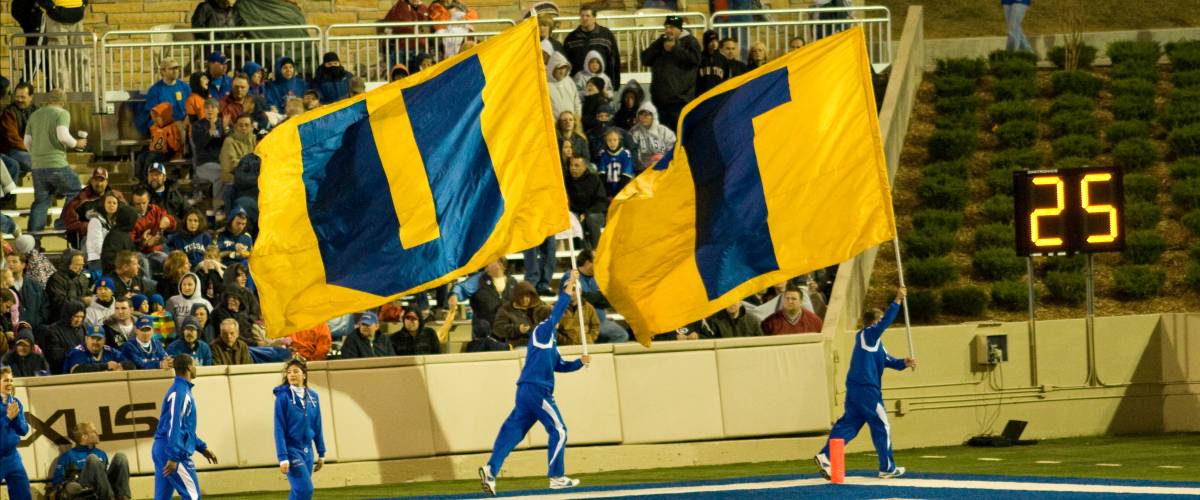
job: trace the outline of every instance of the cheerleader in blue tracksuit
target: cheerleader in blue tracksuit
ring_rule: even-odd
[[[22,403],[14,396],[13,375],[10,367],[2,367],[0,371],[0,402],[3,406],[0,415],[0,476],[7,484],[9,498],[13,500],[28,500],[32,498],[29,480],[17,447],[21,439],[29,430]]]
[[[181,354],[173,358],[173,365],[176,376],[162,403],[162,410],[154,438],[152,449],[152,458],[155,469],[155,500],[170,500],[177,491],[184,500],[199,500],[201,493],[192,456],[198,450],[210,463],[217,464],[217,457],[196,434],[196,405],[191,391],[196,373],[195,361],[188,354]]]
[[[294,358],[285,365],[284,383],[274,389],[275,401],[274,419],[275,423],[275,443],[281,472],[286,475],[291,487],[289,500],[313,499],[314,488],[311,475],[323,467],[326,449],[323,438],[320,408],[316,392],[307,386],[307,365],[302,359]],[[317,458],[314,465],[313,448],[314,444]]]
[[[896,317],[906,293],[905,288],[900,288],[885,314],[876,309],[864,313],[864,328],[857,333],[846,383],[845,413],[833,426],[829,437],[842,439],[848,444],[857,434],[865,422],[870,427],[871,435],[879,460],[879,478],[892,478],[902,476],[906,468],[896,466],[893,457],[889,423],[881,392],[881,378],[885,367],[900,370],[917,365],[913,358],[900,359],[889,356],[881,341],[881,336]],[[815,459],[821,473],[826,479],[830,478],[829,446],[827,442]]]
[[[579,480],[564,475],[564,459],[567,436],[565,424],[553,397],[554,383],[554,372],[573,372],[590,363],[590,357],[586,355],[575,361],[567,362],[562,359],[557,348],[556,337],[557,325],[569,304],[578,279],[577,270],[572,272],[549,317],[534,327],[531,333],[524,366],[518,380],[515,407],[503,424],[496,439],[491,457],[487,464],[478,470],[485,493],[495,496],[495,478],[508,454],[519,444],[536,421],[540,421],[549,435],[548,450],[548,467],[549,485],[551,489],[570,488],[579,485]]]

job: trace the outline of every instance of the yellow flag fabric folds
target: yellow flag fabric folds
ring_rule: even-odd
[[[596,255],[596,275],[599,286],[616,309],[626,317],[640,343],[649,344],[652,335],[670,331],[703,318],[774,283],[842,261],[895,236],[894,217],[863,32],[856,27],[787,54],[754,71],[721,84],[685,107],[679,122],[678,141],[672,153],[632,181],[613,201]]]
[[[526,21],[466,52],[402,80],[287,120],[270,133],[255,150],[263,158],[260,179],[260,235],[249,262],[270,336],[279,337],[339,315],[364,310],[460,277],[507,253],[532,247],[570,224],[536,22]]]

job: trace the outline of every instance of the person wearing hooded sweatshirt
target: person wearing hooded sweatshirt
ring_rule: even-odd
[[[265,94],[267,106],[280,113],[284,112],[288,98],[302,98],[304,92],[310,89],[306,81],[297,75],[295,61],[290,57],[284,56],[277,59],[273,80],[266,85]]]
[[[46,293],[49,303],[50,311],[65,311],[65,306],[77,300],[80,304],[79,311],[83,310],[82,302],[91,288],[90,279],[83,273],[84,267],[84,259],[82,253],[68,249],[62,256],[59,269],[50,279],[47,284]],[[64,316],[59,316],[54,319],[62,319]]]
[[[85,305],[78,300],[69,302],[62,306],[61,319],[50,327],[46,332],[47,339],[37,342],[41,346],[53,373],[57,374],[61,373],[69,351],[77,346],[83,344],[86,331],[85,326]]]
[[[0,362],[3,366],[11,368],[15,377],[25,377],[49,375],[49,366],[44,356],[36,350],[32,334],[27,331],[17,332],[14,349],[4,355]]]
[[[645,100],[644,90],[636,80],[631,80],[623,85],[617,94],[619,99],[616,104],[617,108],[612,120],[614,125],[625,130],[631,129],[637,122],[637,113],[641,105]]]
[[[253,246],[253,238],[245,231],[249,220],[245,210],[240,207],[234,207],[231,211],[225,228],[217,236],[215,242],[221,255],[222,263],[227,266],[240,263],[245,263]]]
[[[247,61],[243,67],[243,72],[247,75],[249,82],[249,95],[254,96],[265,96],[266,88],[266,73],[262,65],[254,61]]]
[[[101,248],[100,258],[102,271],[107,275],[111,275],[116,270],[116,257],[120,252],[125,251],[140,253],[139,248],[134,241],[131,233],[139,217],[136,209],[128,205],[120,205],[109,231],[105,236]]]
[[[641,52],[641,59],[643,66],[651,68],[651,99],[660,112],[662,123],[672,130],[676,127],[678,118],[683,107],[696,96],[697,69],[701,61],[701,51],[700,44],[688,30],[683,29],[683,20],[677,16],[670,16],[664,22],[664,34]]]
[[[425,322],[417,312],[412,310],[405,312],[402,317],[402,328],[389,336],[395,355],[425,355],[441,353],[441,343],[448,339],[450,329],[452,328],[457,308],[448,309],[447,317],[443,319],[441,326],[436,330],[426,326]]]
[[[194,269],[204,260],[206,250],[212,243],[212,238],[208,230],[204,214],[196,208],[190,208],[183,217],[184,222],[179,230],[168,237],[164,250],[169,253],[173,251],[182,251],[187,255],[189,263]]]
[[[396,63],[392,68],[390,72],[389,78],[389,82],[394,82],[409,76],[409,71],[406,65],[401,63]]]
[[[696,91],[698,95],[703,93],[717,86],[728,77],[725,73],[727,62],[719,50],[719,36],[715,30],[706,30],[703,36],[703,48],[699,65]]]
[[[210,320],[211,308],[203,304],[194,304],[190,313],[189,317],[196,320],[199,328],[199,332],[201,340],[209,344],[218,337],[219,331],[218,327]]]
[[[150,111],[147,115],[143,116],[140,124],[143,132],[151,131],[156,122],[151,113],[161,104],[167,103],[167,114],[171,117],[171,121],[182,121],[186,116],[186,103],[191,92],[190,84],[179,79],[180,75],[180,65],[174,58],[166,57],[159,63],[159,72],[161,79],[147,90],[143,109]]]
[[[22,437],[29,433],[29,426],[26,420],[24,407],[20,400],[15,397],[12,371],[9,367],[0,368],[0,403],[6,408],[0,418],[0,477],[7,485],[9,498],[15,500],[28,500],[32,498],[28,476],[18,449]]]
[[[558,118],[564,112],[571,112],[578,116],[582,116],[582,105],[578,90],[573,80],[569,78],[571,65],[561,53],[554,52],[550,57],[546,68],[553,115]]]
[[[493,332],[496,337],[507,342],[513,348],[519,347],[528,341],[531,329],[544,317],[549,309],[542,301],[533,286],[528,282],[517,283],[512,295],[512,299],[504,303],[496,313],[493,323]]]
[[[195,71],[189,77],[189,82],[190,94],[185,104],[185,112],[188,118],[187,123],[190,125],[204,118],[204,109],[206,101],[209,97],[208,92],[209,83],[208,78],[203,72]]]
[[[288,500],[307,500],[313,498],[312,474],[322,469],[326,450],[323,434],[320,403],[316,392],[307,386],[307,366],[305,360],[294,358],[285,363],[283,383],[272,390],[275,398],[274,411],[274,432],[276,452],[281,473],[287,476],[291,489]]]
[[[224,320],[233,318],[238,323],[239,331],[239,337],[250,346],[259,346],[259,339],[255,338],[255,334],[253,330],[254,322],[247,310],[249,306],[244,299],[243,289],[233,286],[228,286],[219,305],[212,312],[211,322],[220,325]]]
[[[213,362],[211,348],[209,344],[200,338],[200,324],[194,317],[186,317],[182,322],[181,332],[180,336],[166,347],[166,351],[169,356],[175,357],[181,354],[187,354],[197,361],[198,366],[211,366]]]
[[[212,311],[212,304],[201,296],[201,283],[198,274],[188,272],[181,278],[178,287],[180,293],[169,298],[166,304],[166,308],[174,317],[178,327],[182,328],[184,321],[189,318],[196,305],[202,305]]]
[[[235,0],[205,0],[197,5],[191,17],[191,25],[193,29],[212,28],[233,28],[239,24],[234,9]],[[232,39],[237,37],[238,31],[221,31],[214,33],[214,38],[218,40]],[[208,35],[204,33],[197,33],[197,39],[209,39]]]
[[[170,103],[161,103],[151,110],[150,114],[155,123],[150,128],[150,141],[147,145],[145,151],[139,158],[136,166],[135,177],[142,180],[146,179],[147,171],[151,166],[156,164],[161,165],[169,161],[182,158],[183,146],[181,131],[171,116]]]
[[[349,84],[354,75],[342,67],[338,54],[334,52],[328,52],[323,55],[322,66],[318,68],[314,76],[312,87],[318,91],[321,104],[328,104],[349,96]]]
[[[630,129],[630,134],[637,145],[639,153],[638,162],[644,168],[648,168],[660,159],[675,146],[676,136],[669,127],[660,122],[655,106],[649,102],[644,102],[638,112],[638,124]]]
[[[235,169],[244,156],[253,153],[257,143],[257,137],[254,132],[254,125],[253,118],[247,115],[243,115],[236,118],[233,130],[224,141],[219,155],[221,170],[219,181],[214,184],[214,200],[225,200],[235,180]],[[226,206],[227,210],[233,208]]]

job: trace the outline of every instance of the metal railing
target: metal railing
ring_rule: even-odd
[[[767,59],[775,58],[790,50],[789,43],[793,38],[800,38],[809,43],[854,26],[862,27],[866,37],[868,51],[872,64],[879,66],[891,65],[892,59],[891,36],[891,18],[889,8],[882,6],[853,7],[720,11],[711,15],[711,26],[721,38],[730,37],[737,38],[744,54],[753,45],[760,42],[765,45]]]
[[[693,35],[699,36],[708,25],[708,19],[705,14],[698,12],[682,12],[657,11],[615,15],[601,15],[597,17],[597,22],[611,31],[616,39],[623,64],[622,72],[644,72],[650,69],[642,66],[640,58],[641,51],[650,46],[663,33],[663,22],[670,16],[680,16],[684,23],[684,28],[691,31]],[[562,25],[571,24],[569,28],[561,27],[553,31],[560,41],[564,41],[566,35],[572,32],[577,26],[580,19],[576,16],[560,16],[555,19]],[[621,82],[612,82],[617,86]]]
[[[90,32],[51,32],[47,33],[20,33],[9,35],[8,42],[12,82],[29,82],[38,93],[54,88],[61,88],[68,92],[95,92],[92,68],[98,59],[97,34]]]
[[[269,36],[273,32],[285,35],[277,38],[243,39],[225,39],[226,34],[239,34],[245,32],[243,28],[180,29],[156,30],[123,30],[106,32],[100,40],[100,72],[99,79],[101,112],[113,112],[107,105],[113,100],[123,100],[130,90],[143,91],[159,80],[158,64],[163,58],[172,57],[186,70],[203,71],[205,58],[214,51],[219,51],[229,60],[229,73],[240,71],[245,62],[254,61],[271,70],[280,57],[287,56],[293,58],[301,75],[311,71],[319,65],[323,43],[320,28],[314,25],[255,27],[256,34]],[[306,36],[294,36],[301,30]],[[186,80],[186,73],[180,76]]]
[[[420,54],[430,55],[435,61],[441,61],[476,43],[498,34],[507,28],[515,25],[515,21],[508,19],[478,19],[474,20],[334,24],[327,27],[323,35],[325,50],[338,53],[343,66],[366,81],[389,81],[391,67],[398,62],[409,66]],[[418,68],[408,67],[411,73]]]

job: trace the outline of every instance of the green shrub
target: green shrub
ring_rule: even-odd
[[[993,282],[991,291],[992,305],[1008,311],[1015,311],[1024,309],[1028,304],[1029,293],[1027,284],[1020,281],[1012,280]]]
[[[1106,139],[1111,144],[1116,144],[1124,140],[1134,138],[1149,138],[1150,132],[1149,124],[1144,121],[1130,120],[1132,121],[1117,121],[1111,124],[1106,132]]]
[[[955,242],[955,235],[953,231],[939,230],[935,231],[916,231],[905,237],[902,241],[907,256],[911,258],[924,258],[945,255],[953,249]]]
[[[963,214],[958,211],[931,209],[920,209],[913,213],[913,227],[919,231],[939,231],[952,233],[958,230],[962,223],[963,219]]]
[[[1189,157],[1177,160],[1170,168],[1170,176],[1174,179],[1187,179],[1200,177],[1200,157]]]
[[[975,93],[975,79],[971,79],[956,75],[938,75],[933,77],[933,82],[936,94],[939,98],[944,97],[967,96]]]
[[[1011,149],[999,151],[993,155],[990,164],[990,169],[1007,171],[1015,169],[1035,169],[1041,166],[1045,159],[1043,155],[1040,151],[1033,149]]]
[[[1025,60],[1012,59],[1012,60],[999,61],[993,62],[990,66],[992,75],[999,79],[1017,78],[1034,79],[1036,74],[1036,64]]]
[[[1001,146],[1007,148],[1026,148],[1034,145],[1038,136],[1038,127],[1036,122],[1025,120],[1018,120],[1005,123],[999,126],[996,132],[996,136]]]
[[[961,211],[965,206],[970,193],[965,182],[959,178],[949,177],[937,177],[923,176],[917,187],[917,196],[924,208],[931,208]]]
[[[1019,276],[1027,270],[1024,260],[1016,255],[1015,250],[1011,247],[995,247],[976,251],[973,257],[973,268],[980,277],[990,280],[996,280],[1011,279]]]
[[[954,160],[967,157],[973,153],[977,146],[977,136],[975,130],[953,130],[938,129],[934,131],[929,138],[927,146],[931,160]]]
[[[1126,234],[1125,249],[1122,254],[1124,261],[1135,264],[1155,264],[1166,249],[1166,242],[1163,236],[1153,229],[1132,231]]]
[[[1192,178],[1177,181],[1172,184],[1171,189],[1171,196],[1174,203],[1184,210],[1190,210],[1200,208],[1200,178]]]
[[[1145,265],[1126,265],[1116,267],[1114,271],[1114,287],[1119,298],[1127,300],[1141,300],[1161,295],[1166,279],[1165,271],[1155,266]]]
[[[1171,60],[1174,71],[1185,71],[1200,70],[1200,40],[1192,40],[1169,44],[1168,43],[1167,52]]]
[[[1052,102],[1050,110],[1051,115],[1056,115],[1064,112],[1081,111],[1090,112],[1095,110],[1096,104],[1094,99],[1082,96],[1072,94],[1068,94],[1057,98]]]
[[[934,124],[936,129],[949,129],[976,130],[980,128],[979,117],[973,112],[967,113],[963,113],[934,116]]]
[[[1178,88],[1191,88],[1200,86],[1200,70],[1191,70],[1189,71],[1176,71],[1173,75],[1173,79],[1174,85]]]
[[[1200,155],[1200,123],[1196,123],[1188,126],[1178,128],[1172,131],[1168,136],[1168,142],[1170,145],[1172,153],[1177,157],[1195,156]]]
[[[1200,88],[1193,88],[1189,89],[1177,89],[1171,94],[1170,99],[1160,114],[1159,121],[1165,128],[1171,130],[1200,122]]]
[[[941,301],[939,296],[936,291],[930,290],[913,290],[908,293],[907,298],[911,320],[916,323],[933,323],[941,313]]]
[[[1049,123],[1053,137],[1060,137],[1068,135],[1084,135],[1095,136],[1098,129],[1098,123],[1092,116],[1090,112],[1080,111],[1074,111],[1070,112],[1064,112],[1053,115]]]
[[[1194,235],[1200,235],[1200,209],[1193,209],[1183,215],[1180,220],[1182,225],[1183,225]]]
[[[1127,174],[1123,180],[1123,187],[1126,198],[1132,201],[1140,201],[1150,203],[1154,203],[1161,188],[1161,182],[1154,176],[1146,174]]]
[[[1093,136],[1083,135],[1068,135],[1055,140],[1052,144],[1055,159],[1070,157],[1074,156],[1086,158],[1092,158],[1099,154],[1101,150],[1101,145],[1099,140]]]
[[[952,75],[966,78],[976,80],[985,75],[987,68],[986,61],[982,58],[948,58],[939,60],[936,62],[936,73],[940,76]]]
[[[1200,242],[1194,242],[1189,248],[1189,256],[1192,260],[1194,262],[1200,263]]]
[[[987,173],[986,182],[992,194],[998,194],[1011,195],[1013,187],[1012,178],[1012,171],[1002,170],[989,170]]]
[[[942,297],[943,311],[947,313],[960,316],[977,317],[983,314],[987,307],[989,300],[989,296],[982,288],[975,286],[966,286],[962,287],[948,288],[942,291]]]
[[[1068,168],[1077,168],[1089,166],[1092,166],[1094,162],[1091,158],[1087,158],[1075,156],[1071,156],[1059,159],[1054,162],[1054,167],[1063,169]]]
[[[1157,112],[1157,108],[1154,101],[1153,97],[1125,96],[1119,96],[1112,101],[1110,108],[1116,120],[1148,120],[1153,118]]]
[[[1038,93],[1038,88],[1036,80],[1021,78],[1008,78],[1004,79],[996,80],[992,88],[993,95],[996,101],[1023,100],[1035,97]]]
[[[1135,230],[1140,229],[1155,229],[1162,216],[1162,210],[1157,204],[1140,201],[1134,201],[1126,204],[1125,209],[1125,223],[1127,228]]]
[[[990,223],[981,225],[975,228],[974,239],[974,249],[978,251],[989,248],[1005,248],[1014,246],[1014,227],[1008,224]]]
[[[1039,118],[1037,110],[1029,101],[1005,101],[992,104],[988,109],[988,114],[992,123],[997,124],[1002,124],[1010,121],[1021,120],[1030,120],[1035,121]]]
[[[978,96],[974,95],[964,96],[939,98],[934,103],[934,107],[936,112],[941,115],[972,114],[976,112],[980,104],[980,100]]]
[[[1120,97],[1124,96],[1133,97],[1144,97],[1153,98],[1157,92],[1154,83],[1139,79],[1124,79],[1122,80],[1113,80],[1110,84],[1110,90],[1115,97]]]
[[[967,179],[969,175],[968,167],[964,161],[960,160],[954,160],[950,161],[944,161],[932,163],[925,166],[922,170],[922,176],[940,177],[939,176],[951,177],[963,180]]]
[[[1089,71],[1076,70],[1074,71],[1056,71],[1051,76],[1051,85],[1054,96],[1060,96],[1066,94],[1074,94],[1089,97],[1093,97],[1097,96],[1102,86],[1101,80]]]
[[[1014,206],[1013,198],[1007,195],[997,194],[987,199],[981,206],[981,212],[987,222],[1011,224],[1013,220]]]
[[[1097,54],[1097,49],[1093,46],[1084,44],[1079,46],[1079,50],[1077,60],[1077,68],[1090,68],[1092,65]],[[1061,45],[1053,47],[1049,50],[1047,55],[1049,60],[1058,68],[1065,69],[1066,63],[1066,47]]]
[[[998,49],[989,53],[988,58],[989,63],[994,64],[998,62],[1003,62],[1016,60],[1036,65],[1038,61],[1038,57],[1035,53],[1023,51],[1011,51],[1003,49]]]
[[[1133,170],[1140,170],[1150,166],[1159,159],[1158,151],[1153,144],[1147,139],[1128,139],[1121,142],[1114,147],[1112,152],[1115,165],[1128,171]]]
[[[1115,79],[1139,79],[1150,82],[1156,82],[1159,77],[1159,70],[1156,66],[1130,62],[1118,64],[1113,66],[1110,72],[1110,78]]]
[[[926,258],[910,259],[905,266],[906,275],[909,284],[919,287],[939,287],[958,278],[958,271],[952,262],[944,256]]]
[[[1156,65],[1161,55],[1161,51],[1159,43],[1155,41],[1145,41],[1123,40],[1110,43],[1107,48],[1106,52],[1114,65],[1129,62],[1133,62],[1148,65]]]
[[[1043,281],[1048,291],[1048,298],[1056,302],[1068,305],[1077,305],[1085,300],[1086,292],[1085,278],[1082,273],[1074,272],[1052,271],[1047,273]]]
[[[1086,258],[1082,255],[1076,255],[1072,256],[1055,256],[1046,258],[1043,262],[1042,269],[1043,274],[1048,276],[1051,272],[1077,273],[1081,273],[1085,270],[1086,264]]]
[[[1191,262],[1189,265],[1185,278],[1185,283],[1194,291],[1200,291],[1200,262]]]

